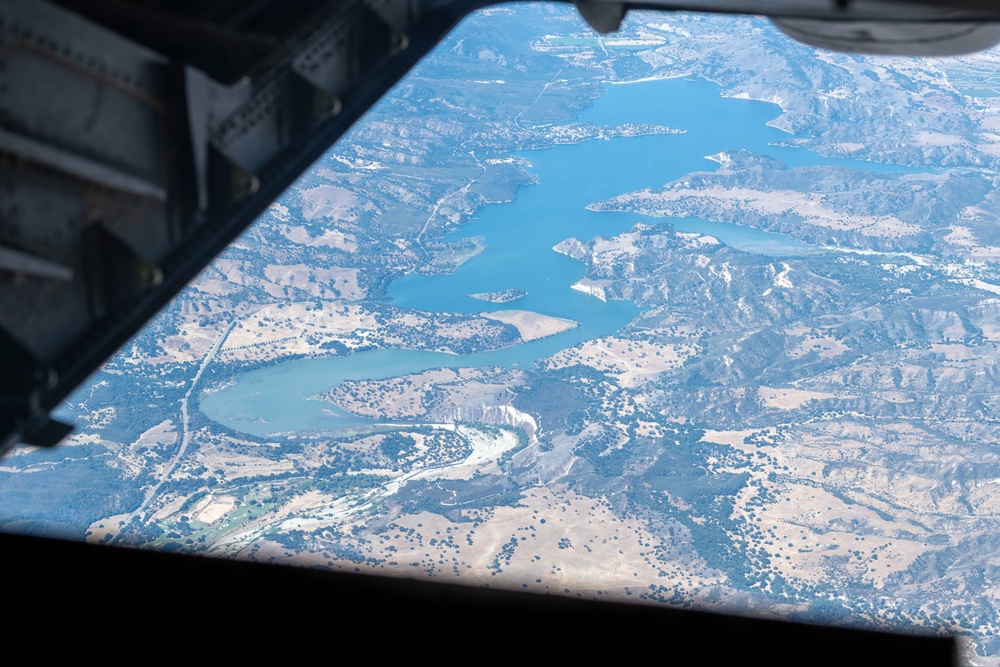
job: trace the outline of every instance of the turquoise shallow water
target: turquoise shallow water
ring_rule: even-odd
[[[793,165],[830,164],[870,170],[907,170],[887,165],[825,157],[802,149],[770,146],[788,135],[766,124],[781,112],[775,104],[722,98],[718,86],[704,80],[675,79],[610,86],[579,120],[601,125],[650,122],[688,131],[684,134],[613,138],[520,153],[531,163],[540,183],[520,189],[516,201],[484,207],[471,222],[449,236],[448,241],[470,236],[484,236],[489,248],[449,275],[408,275],[390,285],[387,291],[397,305],[433,312],[471,313],[516,308],[576,320],[581,326],[561,334],[507,349],[460,356],[439,353],[403,350],[375,350],[342,357],[291,361],[243,374],[230,387],[201,399],[201,409],[210,417],[232,428],[256,435],[331,428],[363,421],[343,415],[330,414],[331,404],[307,399],[348,379],[382,379],[439,367],[513,366],[527,364],[583,341],[615,333],[640,312],[632,302],[604,302],[569,287],[585,275],[585,265],[551,249],[565,238],[589,239],[621,233],[640,221],[673,224],[677,230],[708,233],[734,248],[778,256],[801,254],[817,250],[795,239],[731,224],[692,219],[648,218],[628,213],[601,213],[585,210],[588,204],[636,189],[660,186],[693,171],[714,170],[718,165],[704,156],[746,148]],[[469,294],[509,289],[524,289],[528,295],[510,304],[495,304],[470,298]]]

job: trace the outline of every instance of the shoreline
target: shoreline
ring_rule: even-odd
[[[688,72],[687,73],[683,73],[668,75],[654,75],[638,79],[626,80],[606,81],[605,83],[612,85],[627,85],[657,81],[668,80],[679,78],[692,76],[692,73]]]

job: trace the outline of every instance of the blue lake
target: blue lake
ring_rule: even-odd
[[[586,210],[588,204],[637,189],[660,186],[693,171],[711,171],[719,165],[705,156],[745,149],[794,165],[827,164],[874,171],[912,171],[904,167],[830,158],[803,149],[771,146],[789,135],[766,124],[778,116],[781,108],[769,103],[723,98],[718,86],[704,80],[676,79],[608,86],[592,106],[581,113],[580,121],[612,126],[627,123],[651,123],[686,130],[684,134],[613,138],[520,153],[530,162],[539,184],[522,188],[514,202],[485,206],[470,223],[445,238],[484,237],[488,248],[449,275],[409,275],[392,283],[387,290],[396,305],[432,312],[471,313],[516,308],[574,320],[579,326],[562,334],[501,350],[462,355],[406,350],[375,350],[347,356],[284,362],[240,375],[230,387],[202,398],[200,407],[209,417],[235,429],[256,435],[326,429],[363,422],[338,412],[331,404],[308,398],[350,379],[383,379],[440,367],[514,366],[531,363],[577,343],[617,332],[640,313],[634,303],[621,301],[604,302],[569,287],[585,276],[584,264],[554,251],[552,247],[570,236],[583,240],[622,233],[641,221],[651,224],[671,223],[677,230],[710,234],[733,248],[776,256],[788,256],[818,251],[798,240],[737,225],[693,219],[649,218],[629,213],[600,213]],[[511,304],[495,304],[471,298],[468,294],[503,290],[517,287],[529,293]]]

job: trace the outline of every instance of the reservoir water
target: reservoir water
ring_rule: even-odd
[[[440,367],[510,366],[528,364],[575,344],[619,331],[640,312],[632,302],[601,300],[570,288],[586,274],[583,263],[555,252],[552,247],[570,236],[583,240],[622,233],[641,221],[653,224],[671,223],[677,230],[709,234],[737,249],[780,257],[818,251],[797,239],[731,224],[694,219],[648,218],[632,213],[599,213],[586,210],[588,204],[641,188],[658,187],[693,171],[714,170],[718,165],[705,156],[745,149],[794,165],[827,164],[870,170],[895,170],[892,166],[852,160],[827,158],[808,150],[771,145],[790,136],[766,124],[778,116],[781,108],[770,103],[721,97],[719,86],[705,80],[674,79],[606,86],[604,93],[581,116],[580,121],[611,126],[627,123],[662,124],[686,133],[596,140],[521,153],[531,164],[539,184],[521,188],[514,202],[485,206],[472,221],[445,239],[484,236],[488,248],[449,275],[408,275],[390,285],[387,291],[396,305],[432,312],[471,313],[515,308],[575,320],[580,326],[563,333],[509,348],[466,355],[407,350],[374,350],[346,356],[288,361],[239,375],[228,388],[202,397],[200,405],[207,416],[230,427],[254,435],[327,429],[365,421],[339,413],[330,403],[308,398],[351,379],[383,379]],[[503,290],[520,287],[528,295],[511,304],[495,304],[471,298],[468,294]]]

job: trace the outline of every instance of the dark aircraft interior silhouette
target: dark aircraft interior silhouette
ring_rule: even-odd
[[[2,0],[0,10],[0,359],[0,454],[19,444],[54,447],[73,427],[49,417],[53,408],[148,321],[469,12],[491,3],[480,0]],[[514,626],[571,622],[581,635],[602,631],[613,645],[634,634],[664,645],[711,646],[703,662],[731,662],[756,653],[774,664],[915,662],[951,665],[956,647],[950,638],[900,636],[636,606],[601,604],[140,552],[6,535],[0,538],[8,568],[41,580],[71,609],[99,609],[124,622],[128,615],[111,602],[80,598],[80,583],[130,579],[138,585],[180,592],[149,613],[164,617],[185,607],[199,589],[240,606],[273,602],[287,608],[319,594],[338,599],[364,616],[392,614],[420,620],[406,631],[411,640],[439,625],[458,637],[485,623],[499,636]],[[639,3],[580,0],[576,7],[594,30],[613,33],[629,9],[763,14],[794,39],[825,48],[900,55],[943,55],[981,50],[1000,42],[1000,4],[981,0],[649,0]],[[595,656],[584,641],[564,655]],[[372,629],[358,625],[350,630],[370,637]]]

